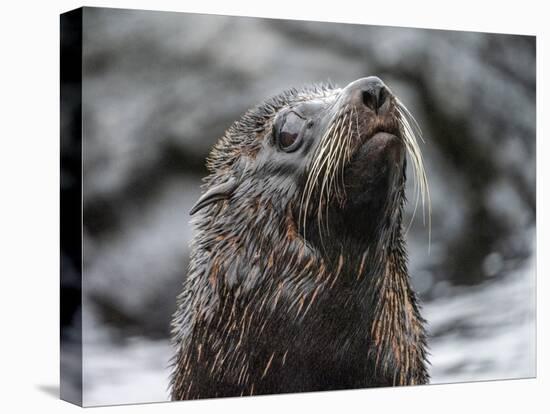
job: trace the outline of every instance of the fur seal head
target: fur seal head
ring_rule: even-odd
[[[298,231],[307,241],[322,247],[330,235],[333,241],[367,244],[382,231],[398,224],[400,208],[404,200],[406,152],[413,163],[419,198],[423,201],[429,196],[426,177],[417,138],[421,134],[417,123],[403,104],[378,77],[371,76],[354,81],[342,89],[324,85],[289,90],[250,111],[230,128],[209,156],[208,167],[213,174],[208,180],[207,191],[192,210],[192,214],[212,203],[227,199],[234,208],[268,193],[270,207],[283,217],[289,214]]]

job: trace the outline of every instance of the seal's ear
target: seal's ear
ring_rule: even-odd
[[[217,201],[229,198],[237,187],[238,186],[238,182],[236,178],[232,177],[227,181],[221,184],[215,185],[212,187],[201,196],[197,202],[190,211],[190,215],[193,215],[200,210],[205,207]]]

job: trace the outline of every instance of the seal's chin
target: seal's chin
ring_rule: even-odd
[[[405,158],[405,146],[401,138],[393,134],[385,132],[378,132],[367,139],[356,151],[345,174],[346,191],[348,200],[347,207],[353,210],[367,211],[374,216],[376,211],[382,210],[388,197],[397,190],[398,180],[402,175]]]
[[[403,160],[404,152],[404,146],[402,140],[397,136],[388,132],[378,132],[366,139],[364,143],[358,149],[354,157],[353,164],[360,163],[369,170],[386,163],[392,164],[396,163],[400,164]]]

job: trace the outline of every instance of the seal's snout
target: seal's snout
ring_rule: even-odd
[[[349,101],[357,107],[362,107],[377,114],[383,114],[389,110],[390,106],[390,91],[381,79],[375,76],[368,77],[359,79],[349,84],[346,88],[349,95]]]

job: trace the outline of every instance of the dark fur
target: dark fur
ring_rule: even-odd
[[[300,90],[290,90],[248,112],[230,128],[214,148],[208,160],[209,175],[205,185],[206,190],[233,178],[239,183],[230,196],[204,208],[195,223],[197,228],[188,275],[173,322],[174,343],[176,348],[171,385],[172,399],[185,399],[418,384],[428,383],[425,333],[415,294],[410,286],[402,227],[406,162],[399,151],[395,163],[366,166],[367,173],[355,173],[352,166],[346,170],[347,199],[329,207],[325,234],[316,224],[315,215],[308,211],[309,230],[305,235],[298,224],[297,213],[305,178],[294,174],[292,168],[263,154],[271,138],[271,124],[278,111],[299,102],[332,93],[332,86],[317,86]],[[355,158],[362,156],[356,148]]]

